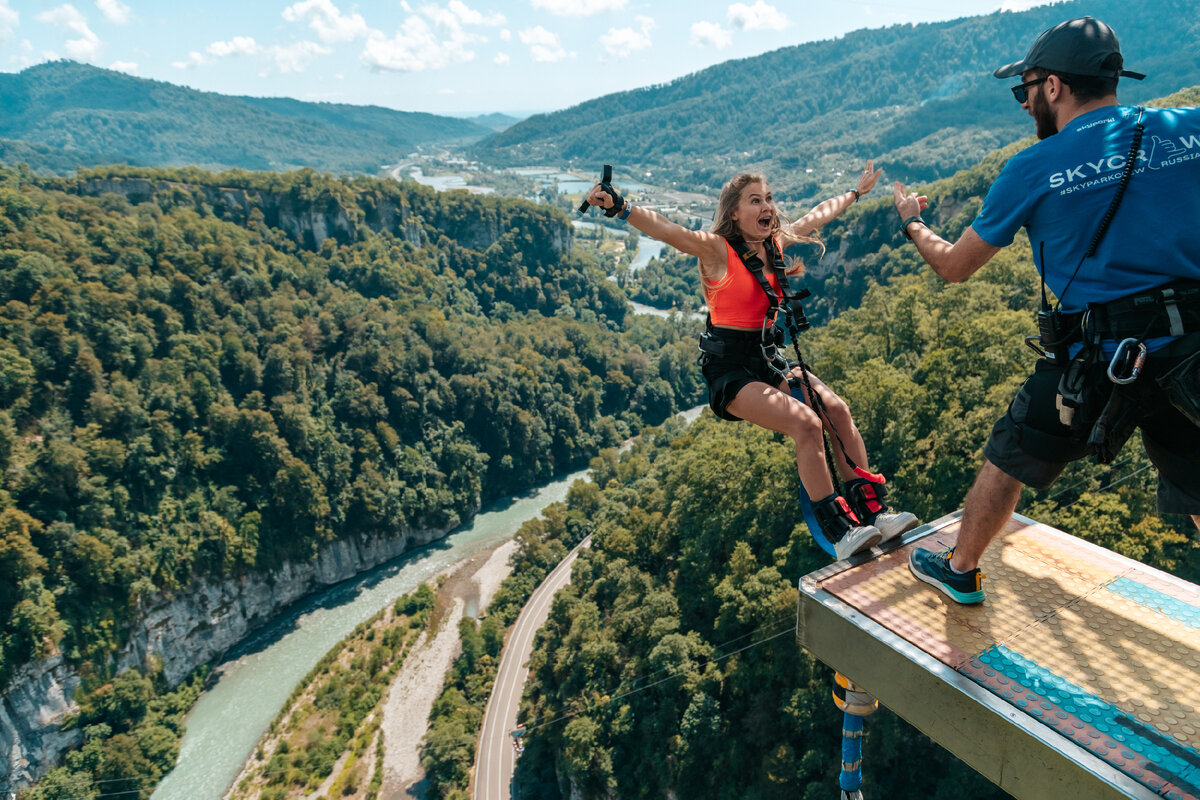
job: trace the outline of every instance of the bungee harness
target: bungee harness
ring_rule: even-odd
[[[809,368],[799,348],[799,334],[810,327],[801,302],[812,295],[806,288],[796,293],[788,281],[782,254],[774,238],[763,241],[772,272],[780,289],[778,295],[767,277],[767,264],[739,233],[725,237],[749,273],[754,277],[767,298],[768,306],[764,316],[758,350],[772,372],[792,387],[792,395],[809,405],[832,433],[846,462],[858,477],[852,483],[859,486],[872,513],[883,509],[881,501],[886,492],[884,476],[870,472],[856,463],[850,455],[819,394],[813,389]],[[706,328],[700,339],[700,351],[717,356],[731,355],[727,341],[721,338],[721,333],[711,324],[711,316],[706,318]],[[799,378],[790,375],[792,367],[780,351],[785,333],[775,324],[781,312],[784,325],[791,337]],[[843,494],[829,447],[826,441],[826,455],[836,494]],[[832,555],[832,547],[810,522],[819,545]],[[795,391],[802,386],[807,399]]]
[[[1048,301],[1045,281],[1044,242],[1040,245],[1041,309],[1038,314],[1038,335],[1025,340],[1042,356],[1064,366],[1059,385],[1059,422],[1078,431],[1088,429],[1088,442],[1098,463],[1107,464],[1114,460],[1135,427],[1140,393],[1134,389],[1148,356],[1147,339],[1158,337],[1180,337],[1200,330],[1200,281],[1182,280],[1106,303],[1090,303],[1083,312],[1067,313],[1061,310],[1062,301],[1083,266],[1096,252],[1118,210],[1135,167],[1144,132],[1143,110],[1140,106],[1125,167],[1113,197],[1087,249],[1075,269],[1052,310]],[[1102,352],[1105,341],[1118,343],[1105,369],[1098,369],[1103,363]],[[1185,397],[1183,412],[1189,413]],[[1032,345],[1036,338],[1042,347]]]
[[[834,508],[828,502],[825,509],[815,505],[802,485],[799,494],[803,516],[817,544],[832,557],[837,557],[832,541],[828,538],[823,518],[850,511],[842,495],[857,491],[860,500],[873,515],[884,509],[882,499],[886,493],[885,477],[867,471],[852,459],[820,396],[813,388],[809,368],[798,346],[799,334],[810,327],[801,304],[811,293],[807,290],[795,293],[788,282],[779,248],[772,238],[764,242],[780,291],[777,295],[768,279],[764,262],[740,235],[726,237],[746,268],[755,278],[768,300],[759,343],[760,352],[772,371],[788,383],[793,397],[810,406],[832,433],[847,463],[858,477],[840,488],[829,439],[823,441],[830,476],[835,486]],[[841,800],[862,800],[862,739],[864,732],[864,719],[878,708],[877,700],[836,671],[832,698],[843,715],[839,784]],[[774,324],[780,312],[791,337],[799,379],[791,375],[791,367],[781,353],[782,331]],[[701,337],[701,349],[708,353],[705,343],[719,337],[708,318],[705,335]]]

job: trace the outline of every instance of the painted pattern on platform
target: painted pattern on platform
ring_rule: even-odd
[[[1200,588],[1042,525],[1014,519],[983,559],[987,602],[977,606],[959,606],[912,577],[906,565],[911,547],[938,549],[955,544],[958,522],[885,555],[830,577],[820,587],[1032,717],[1083,747],[1159,795],[1172,800],[1200,800]]]

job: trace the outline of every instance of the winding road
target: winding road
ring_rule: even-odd
[[[527,662],[533,647],[534,636],[546,620],[555,594],[570,581],[572,565],[580,550],[590,544],[590,535],[566,556],[536,589],[514,624],[503,649],[495,683],[486,708],[476,755],[476,772],[474,782],[474,800],[511,800],[510,787],[516,760],[511,733],[516,726],[519,704],[528,672]]]

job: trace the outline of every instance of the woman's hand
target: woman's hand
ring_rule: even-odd
[[[600,184],[595,184],[588,193],[585,199],[590,204],[606,210],[612,208],[614,201],[613,197],[607,192],[602,189]]]
[[[894,184],[894,200],[896,209],[901,219],[919,216],[928,204],[928,198],[915,192],[908,192],[906,186],[897,180]]]
[[[873,159],[867,161],[866,165],[859,176],[856,188],[859,198],[870,192],[883,172],[883,168],[873,169]]]

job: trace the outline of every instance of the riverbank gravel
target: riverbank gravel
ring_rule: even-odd
[[[382,733],[384,737],[384,779],[380,794],[380,800],[410,800],[421,795],[419,785],[424,777],[419,751],[433,704],[443,688],[445,676],[461,649],[457,626],[469,604],[485,611],[501,582],[510,572],[509,558],[516,548],[516,541],[509,540],[489,551],[484,551],[461,563],[449,574],[438,591],[438,608],[446,609],[433,635],[423,634],[406,659],[389,688],[383,707]]]

